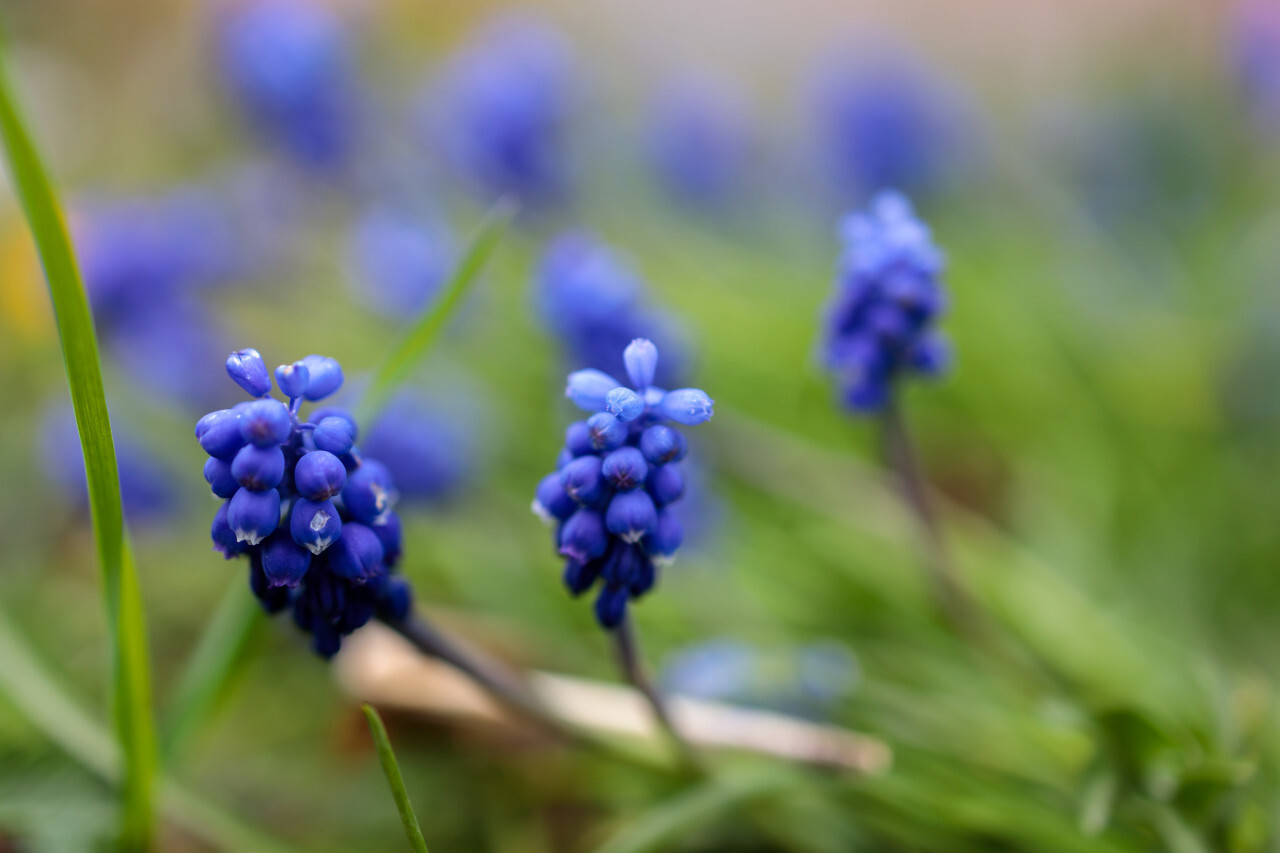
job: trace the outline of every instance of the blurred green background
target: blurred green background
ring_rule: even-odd
[[[548,241],[568,227],[587,227],[625,256],[644,283],[644,303],[678,328],[686,380],[716,398],[716,417],[691,435],[700,460],[690,545],[634,614],[651,663],[660,670],[706,641],[734,642],[771,663],[743,701],[786,704],[798,650],[817,644],[848,656],[840,687],[807,714],[884,738],[896,752],[892,771],[872,779],[796,769],[797,783],[756,801],[709,809],[653,850],[1256,851],[1280,849],[1280,745],[1275,690],[1280,600],[1280,158],[1280,74],[1238,60],[1249,29],[1269,21],[1280,66],[1280,12],[1271,4],[1154,2],[899,4],[807,0],[800,4],[550,3],[522,10],[560,32],[572,55],[570,105],[558,140],[570,176],[552,201],[528,200],[487,273],[407,389],[466,438],[442,451],[465,468],[433,499],[404,505],[406,573],[428,614],[515,664],[617,682],[607,638],[559,582],[559,564],[528,504],[573,414],[560,389],[573,361],[538,311],[537,267]],[[160,718],[211,615],[245,573],[206,544],[213,509],[190,430],[199,414],[241,399],[221,368],[225,351],[252,345],[274,366],[316,351],[339,359],[355,387],[407,321],[407,311],[379,312],[347,241],[363,210],[389,198],[427,212],[457,251],[497,193],[469,182],[454,161],[412,129],[413,106],[503,6],[406,0],[338,0],[325,6],[348,41],[361,139],[346,172],[294,163],[238,109],[219,72],[218,30],[236,3],[0,1],[11,71],[63,195],[78,244],[105,204],[195,188],[218,201],[232,235],[195,226],[184,238],[242,261],[141,333],[129,314],[108,329],[94,285],[112,416],[165,488],[149,512],[126,507],[142,577]],[[948,128],[923,131],[938,160],[929,176],[901,173],[947,257],[954,375],[907,389],[905,405],[965,580],[990,622],[989,643],[962,640],[936,612],[928,594],[918,533],[880,462],[877,423],[842,413],[813,353],[838,254],[837,216],[876,189],[825,170],[806,80],[831,51],[855,60],[889,51],[947,92]],[[67,393],[46,293],[19,210],[7,194],[0,215],[0,615],[74,695],[106,719],[106,629],[89,518],[75,485],[78,444],[64,427]],[[287,847],[316,851],[402,849],[403,839],[358,708],[286,618],[259,620],[209,721],[185,738],[168,771],[187,788]],[[387,714],[406,780],[432,850],[587,851],[690,796],[678,779],[596,755],[407,715]],[[0,693],[0,850],[95,850],[114,829],[113,793]],[[644,141],[654,92],[688,74],[727,80],[749,106],[751,143],[724,199],[709,208],[673,199],[646,161]],[[217,849],[171,820],[162,821],[161,850]],[[741,755],[722,762],[725,775],[791,772]],[[891,134],[883,145],[898,154],[919,142]],[[106,232],[101,252],[121,251],[122,232]],[[177,352],[207,342],[212,361]]]

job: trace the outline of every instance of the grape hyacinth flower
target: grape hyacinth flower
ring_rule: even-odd
[[[1259,128],[1266,132],[1280,134],[1280,5],[1270,0],[1243,0],[1234,8],[1229,41],[1229,56],[1238,85],[1247,99],[1249,107]]]
[[[275,369],[274,378],[289,404],[269,396],[272,385],[264,360],[255,349],[233,352],[225,364],[229,377],[255,399],[203,416],[196,425],[196,438],[209,455],[203,473],[214,495],[223,500],[210,529],[214,547],[228,558],[244,555],[249,558],[250,587],[268,614],[290,609],[298,626],[311,635],[314,650],[327,659],[338,652],[342,638],[376,616],[396,623],[406,618],[412,593],[406,581],[393,572],[400,555],[400,522],[393,509],[397,495],[391,474],[383,464],[362,455],[354,445],[359,429],[349,414],[336,408],[318,408],[305,420],[299,415],[303,401],[318,401],[337,391],[344,379],[337,361],[316,354]]]
[[[678,335],[668,317],[643,306],[644,283],[621,254],[588,232],[575,230],[563,233],[549,244],[541,260],[537,275],[536,290],[539,312],[545,324],[562,342],[573,364],[596,369],[611,375],[623,375],[625,367],[620,356],[630,341],[641,337],[657,341],[666,355],[656,377],[659,384],[674,384],[683,367]]]
[[[660,92],[653,105],[647,142],[649,161],[664,189],[677,201],[706,209],[721,208],[743,189],[747,179],[752,140],[749,113],[737,92],[705,79],[689,78]]]
[[[223,81],[234,101],[258,131],[296,162],[310,169],[321,170],[344,166],[350,157],[357,104],[357,87],[348,38],[341,22],[321,5],[301,0],[250,0],[234,7],[222,23],[217,46]]]
[[[670,424],[699,425],[712,417],[713,402],[704,391],[690,388],[667,391],[653,385],[659,350],[647,339],[636,339],[626,347],[623,358],[631,387],[596,369],[581,370],[569,375],[566,395],[591,417],[571,424],[555,471],[539,482],[533,504],[534,512],[557,528],[556,544],[565,561],[563,580],[573,596],[581,595],[601,581],[595,607],[596,619],[608,630],[622,625],[629,601],[644,595],[656,583],[658,567],[671,561],[682,540],[682,527],[673,507],[684,491],[679,463],[686,453],[686,439]]]
[[[443,223],[410,215],[391,206],[379,205],[367,209],[354,224],[348,239],[348,263],[351,281],[361,297],[386,316],[396,318],[419,314],[434,296],[447,277],[454,263],[455,251],[451,234]]]
[[[565,131],[573,103],[573,61],[567,41],[559,31],[535,19],[513,14],[490,22],[447,66],[438,85],[434,80],[423,92],[418,120],[425,134],[441,144],[453,167],[483,192],[495,196],[513,194],[526,206],[562,199],[568,185],[568,160],[564,149]]]
[[[840,383],[843,402],[854,412],[871,413],[883,410],[890,401],[895,381],[907,372],[936,377],[949,367],[950,356],[947,342],[933,327],[946,305],[939,279],[945,262],[927,227],[916,217],[907,198],[895,192],[883,192],[874,199],[866,212],[854,212],[844,220],[841,230],[844,246],[837,279],[837,292],[828,312],[822,359]]]

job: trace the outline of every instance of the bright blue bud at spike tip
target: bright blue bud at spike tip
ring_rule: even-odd
[[[886,407],[897,379],[907,373],[938,376],[949,367],[948,345],[934,327],[946,304],[940,281],[944,258],[932,241],[929,229],[916,217],[908,200],[896,192],[883,192],[874,199],[868,211],[852,213],[842,224],[844,250],[838,273],[835,296],[828,310],[823,355],[825,365],[837,378],[844,404],[855,412],[874,413]]]
[[[196,437],[209,456],[203,474],[213,493],[222,500],[210,529],[214,547],[229,559],[246,554],[250,559],[250,588],[268,614],[291,608],[295,622],[312,636],[312,647],[325,658],[337,653],[343,637],[375,617],[403,620],[412,605],[408,583],[390,573],[400,556],[400,525],[392,509],[397,493],[388,467],[361,454],[352,444],[359,430],[348,414],[329,408],[316,409],[308,423],[299,412],[303,399],[316,400],[336,391],[343,378],[337,361],[316,354],[277,370],[276,377],[290,405],[270,397],[270,377],[259,353],[248,348],[232,354],[226,372],[256,400],[204,416],[196,425]]]
[[[644,595],[655,583],[658,565],[671,561],[683,535],[671,504],[678,500],[684,488],[678,462],[685,456],[685,440],[667,421],[693,425],[710,419],[714,401],[700,389],[684,389],[668,392],[651,385],[658,362],[658,350],[649,340],[637,339],[627,346],[622,359],[634,388],[629,388],[599,370],[578,371],[569,377],[567,396],[592,417],[569,427],[557,470],[538,483],[532,509],[545,521],[556,525],[556,545],[565,562],[563,580],[574,597],[601,583],[594,612],[602,626],[612,630],[624,619],[629,602]]]

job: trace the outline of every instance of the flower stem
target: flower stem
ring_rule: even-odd
[[[626,678],[645,698],[653,712],[655,718],[675,746],[685,769],[698,776],[706,776],[706,769],[697,755],[675,726],[664,698],[654,685],[645,671],[634,627],[629,615],[625,615],[613,632],[619,662]]]
[[[974,633],[978,627],[973,601],[962,583],[948,547],[913,443],[902,412],[896,388],[891,394],[882,416],[884,450],[889,466],[897,473],[905,501],[920,524],[928,556],[929,577],[938,606],[955,629],[963,633]]]

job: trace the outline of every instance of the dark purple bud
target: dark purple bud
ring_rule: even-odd
[[[603,411],[592,416],[586,422],[588,429],[591,448],[597,451],[610,451],[619,447],[626,441],[628,434],[628,427],[614,415]]]
[[[595,603],[595,612],[598,622],[606,629],[616,628],[624,619],[630,591],[625,587],[617,587],[606,585],[602,589]]]
[[[246,348],[231,353],[226,362],[226,371],[233,380],[251,396],[260,397],[266,396],[271,390],[271,380],[266,366],[261,356],[256,349]]]
[[[409,616],[412,606],[412,587],[403,577],[395,576],[388,576],[383,583],[378,599],[378,613],[381,618],[394,622],[402,621]]]
[[[644,430],[640,437],[639,448],[649,462],[655,465],[662,465],[672,462],[679,462],[684,456],[687,449],[687,443],[684,437],[679,431],[664,425],[655,425]]]
[[[601,473],[602,460],[598,457],[591,455],[577,458],[564,467],[559,473],[560,481],[566,492],[577,502],[584,505],[592,505],[602,502],[608,495],[608,485]]]
[[[326,660],[332,659],[341,650],[341,636],[336,629],[326,623],[318,621],[312,626],[312,648],[315,653]]]
[[[628,585],[629,590],[633,598],[639,598],[648,592],[655,585],[657,574],[657,568],[653,560],[645,556],[640,561],[631,580]]]
[[[342,456],[350,452],[354,444],[355,434],[353,423],[346,418],[337,416],[331,416],[320,419],[316,424],[316,428],[312,431],[312,439],[315,447],[319,450],[326,451],[337,456]]]
[[[227,499],[233,496],[239,485],[231,470],[231,466],[224,460],[213,457],[206,460],[203,470],[204,476],[211,487],[213,494],[220,498]]]
[[[672,463],[651,469],[646,482],[646,488],[656,505],[661,507],[679,500],[684,491],[684,480],[681,470],[677,464]]]
[[[307,400],[316,401],[324,398],[334,393],[341,387],[343,380],[343,374],[340,366],[336,360],[326,357],[312,354],[306,357],[300,361],[306,366],[309,376],[307,385],[303,395]]]
[[[606,526],[609,532],[621,538],[628,543],[635,543],[657,527],[657,510],[654,503],[648,492],[642,488],[613,495],[606,512]]]
[[[603,516],[596,510],[580,509],[565,522],[561,529],[559,539],[559,551],[561,555],[583,562],[588,562],[604,555],[608,544],[608,537],[605,529]]]
[[[348,477],[346,486],[343,491],[342,498],[345,508],[356,520],[366,524],[377,524],[393,507],[397,496],[391,476],[386,467],[375,460],[365,459]]]
[[[353,441],[358,438],[358,427],[354,418],[348,411],[337,407],[328,406],[315,409],[310,416],[312,422],[318,425],[324,420],[331,417],[335,417],[344,420],[348,423]]]
[[[216,513],[211,528],[211,538],[215,549],[222,553],[227,560],[240,555],[249,550],[249,546],[238,539],[228,520],[229,501],[223,501]]]
[[[196,429],[197,438],[202,448],[211,456],[229,461],[247,443],[240,432],[240,413],[234,410],[221,410],[205,415],[198,423]]]
[[[318,555],[333,544],[343,532],[343,526],[337,509],[331,500],[316,502],[301,498],[295,502],[290,516],[289,529],[295,543]]]
[[[273,489],[265,491],[258,491],[242,488],[229,500],[227,520],[238,541],[244,542],[251,546],[257,545],[275,530],[280,521],[280,495]]]
[[[371,526],[371,528],[377,536],[383,547],[385,562],[389,568],[393,568],[399,561],[402,551],[402,528],[400,519],[395,512],[388,512],[382,522]]]
[[[646,538],[644,543],[647,551],[655,560],[665,563],[670,563],[683,541],[683,527],[674,510],[665,508],[658,512],[658,523],[656,529]]]
[[[599,576],[600,561],[593,561],[589,563],[583,563],[570,557],[566,561],[563,576],[563,582],[573,596],[578,596],[590,589]]]
[[[633,544],[626,544],[616,543],[611,548],[602,565],[601,574],[607,585],[618,587],[629,586],[641,571],[641,564],[649,561],[639,547]]]
[[[309,371],[306,364],[300,361],[289,365],[280,365],[275,370],[276,382],[281,392],[291,400],[301,397],[306,389],[309,382]]]
[[[639,488],[644,482],[648,471],[648,467],[640,450],[631,446],[625,446],[614,451],[604,458],[601,469],[603,475],[617,491],[624,492]]]
[[[596,448],[593,445],[590,429],[585,421],[573,422],[566,430],[565,439],[565,446],[576,458],[593,453]]]
[[[341,493],[347,481],[347,472],[342,462],[333,453],[323,450],[315,450],[304,455],[298,462],[294,471],[294,484],[298,493],[312,501],[324,501]]]
[[[532,505],[533,512],[549,524],[554,520],[565,520],[576,511],[578,507],[577,503],[568,495],[560,481],[559,473],[552,473],[543,478],[538,485],[535,498]]]
[[[244,441],[262,447],[284,444],[288,440],[292,427],[291,417],[287,407],[278,400],[265,399],[249,403],[240,408],[240,432]]]
[[[273,615],[282,611],[289,605],[291,597],[289,588],[272,586],[263,569],[261,549],[256,549],[250,553],[249,581],[251,590],[266,613]]]
[[[285,466],[284,454],[280,446],[276,445],[261,447],[250,444],[244,447],[238,452],[231,464],[230,469],[236,481],[245,488],[255,491],[263,491],[275,488],[283,478]]]
[[[343,525],[342,534],[332,547],[328,557],[331,570],[339,576],[354,581],[363,580],[378,573],[381,568],[384,556],[383,548],[376,534],[366,525],[354,522]]]
[[[310,551],[296,544],[287,532],[281,529],[269,536],[264,543],[262,551],[262,568],[271,586],[292,588],[297,586],[309,569],[312,558]]]

